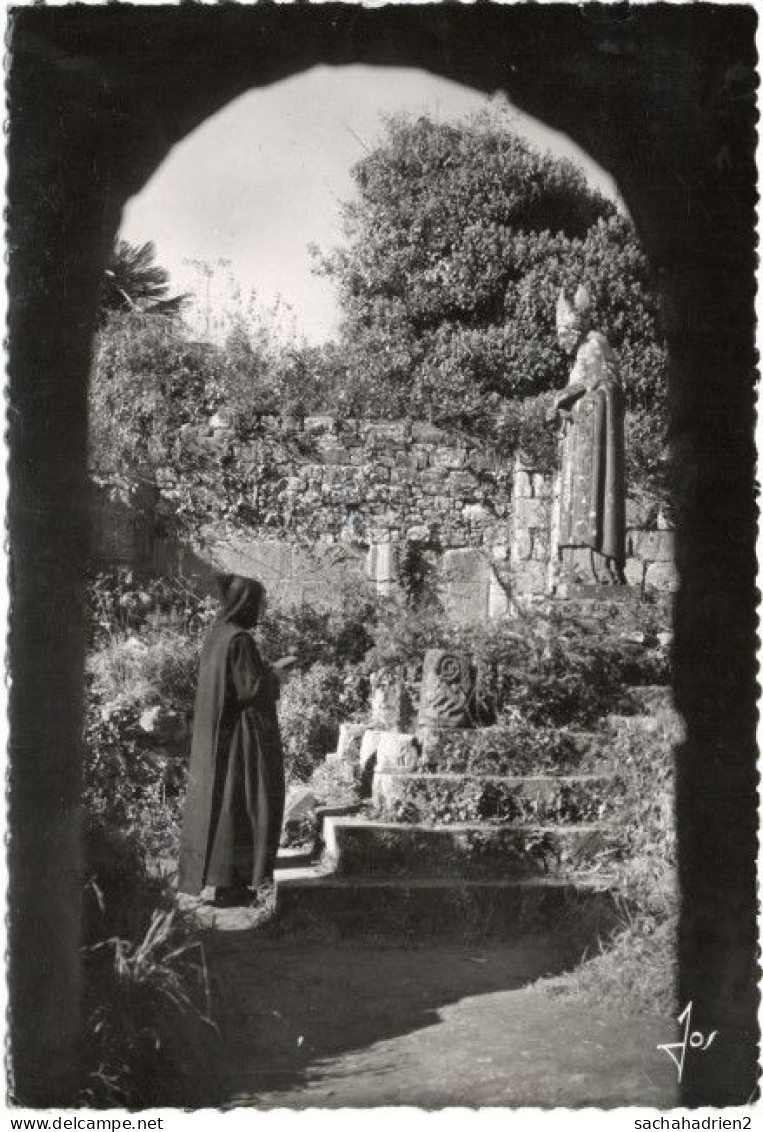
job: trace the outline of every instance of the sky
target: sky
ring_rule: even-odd
[[[342,242],[340,204],[353,196],[352,167],[383,135],[381,115],[402,111],[417,116],[424,113],[443,121],[460,119],[488,104],[486,95],[419,70],[356,66],[339,68],[319,67],[266,88],[248,92],[216,114],[175,147],[143,191],[128,203],[119,234],[132,243],[155,242],[158,262],[169,270],[173,291],[190,291],[196,296],[189,319],[200,334],[220,335],[231,311],[242,307],[253,291],[265,311],[280,303],[282,325],[316,344],[335,335],[340,314],[331,282],[312,273],[309,243],[326,250]],[[577,161],[593,184],[609,197],[618,199],[614,181],[569,139],[515,110],[514,128],[543,150]]]

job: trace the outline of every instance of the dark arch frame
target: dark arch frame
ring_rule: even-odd
[[[78,1026],[79,839],[80,743],[83,656],[81,577],[87,538],[85,519],[86,384],[100,273],[125,200],[136,192],[179,139],[238,94],[319,64],[414,65],[485,91],[501,88],[524,110],[571,137],[616,178],[660,280],[666,314],[679,513],[675,662],[677,703],[687,723],[687,739],[678,754],[678,823],[683,902],[680,954],[682,1000],[694,1002],[694,1021],[702,1030],[720,1029],[715,1056],[690,1061],[683,1080],[686,1103],[743,1104],[755,1089],[757,1033],[755,898],[756,774],[754,405],[755,11],[744,5],[571,6],[431,5],[368,10],[352,5],[260,5],[28,9],[12,12],[9,85],[9,277],[11,626],[10,913],[12,1058],[16,1100],[33,1106],[67,1099]]]

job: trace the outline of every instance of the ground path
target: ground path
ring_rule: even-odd
[[[677,1102],[674,1066],[657,1044],[674,1038],[669,1019],[632,1018],[543,995],[528,984],[559,965],[554,944],[536,939],[512,946],[493,943],[378,947],[289,941],[264,937],[233,912],[215,913],[218,929],[205,933],[205,948],[222,1045],[201,1104],[216,1107],[248,1105],[264,1108],[419,1106],[674,1106]]]

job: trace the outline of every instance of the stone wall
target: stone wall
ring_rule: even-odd
[[[412,542],[421,548],[433,568],[443,605],[457,617],[483,619],[506,608],[501,579],[507,560],[506,534],[511,510],[511,471],[494,450],[467,436],[446,432],[426,422],[340,420],[325,415],[298,422],[264,415],[252,441],[239,441],[218,417],[204,430],[184,430],[179,442],[198,450],[201,460],[227,461],[252,485],[247,503],[250,528],[244,535],[211,530],[205,540],[189,548],[170,536],[148,504],[134,510],[114,498],[113,487],[100,489],[93,508],[94,556],[101,560],[148,567],[160,573],[182,574],[207,586],[215,569],[256,575],[287,601],[327,602],[352,577],[369,579],[378,593],[390,594],[399,582],[402,557]]]
[[[463,435],[449,434],[427,423],[404,421],[383,422],[344,420],[324,416],[293,422],[263,417],[258,439],[250,444],[233,444],[232,458],[252,468],[253,526],[316,544],[331,545],[343,539],[370,545],[414,539],[446,548],[489,545],[502,539],[510,503],[510,472],[492,450]],[[225,444],[225,430],[220,431],[220,444]]]
[[[516,461],[513,475],[513,502],[510,541],[510,578],[512,596],[533,599],[547,595],[552,584],[554,512],[558,490],[557,475],[541,472]],[[626,556],[625,574],[629,585],[643,590],[648,589],[668,591],[676,590],[677,582],[674,560],[674,532],[666,523],[658,508],[640,505],[629,499],[626,506]]]
[[[249,530],[236,534],[212,527],[205,540],[190,547],[174,537],[157,504],[159,494],[144,485],[104,484],[95,490],[92,514],[96,559],[152,569],[155,573],[182,575],[207,589],[216,570],[259,576],[273,593],[292,602],[330,603],[351,580],[370,582],[378,594],[391,594],[400,583],[402,558],[413,542],[429,560],[442,605],[458,620],[486,620],[510,610],[512,596],[522,601],[548,595],[551,580],[556,477],[518,462],[509,467],[493,449],[463,435],[451,434],[426,423],[405,421],[377,422],[315,417],[299,422],[263,416],[254,440],[239,442],[219,417],[205,430],[186,431],[181,442],[198,449],[203,459],[233,464],[249,488]],[[642,508],[629,500],[626,575],[632,587],[674,590],[673,531],[665,529],[655,508]]]

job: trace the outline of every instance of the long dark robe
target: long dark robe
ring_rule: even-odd
[[[225,888],[245,886],[254,887],[272,877],[283,818],[284,790],[283,755],[276,713],[278,681],[262,659],[250,634],[237,625],[220,620],[210,630],[202,650],[195,712],[189,776],[180,849],[179,890],[196,895],[206,886]]]
[[[587,548],[622,567],[625,559],[624,399],[608,344],[602,335],[592,331],[581,345],[571,374],[568,395],[562,394],[559,405],[569,413],[561,444],[561,471],[559,513],[559,548]]]

